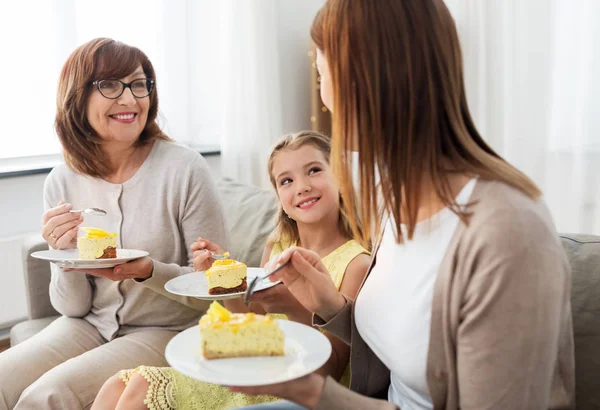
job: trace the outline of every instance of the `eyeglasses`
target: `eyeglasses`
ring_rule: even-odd
[[[148,78],[144,78],[142,79],[137,79],[127,83],[115,79],[105,80],[97,80],[92,83],[105,98],[112,99],[118,98],[124,93],[125,88],[129,88],[135,98],[143,98],[148,96],[153,91],[155,80]]]

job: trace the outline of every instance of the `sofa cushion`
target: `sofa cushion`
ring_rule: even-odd
[[[275,216],[279,207],[277,197],[272,190],[265,190],[258,187],[240,183],[228,178],[223,178],[217,182],[218,189],[230,235],[230,243],[229,250],[234,257],[252,267],[259,267],[262,255],[267,238],[275,226]]]
[[[576,406],[578,410],[584,409],[600,409],[600,237],[589,235],[571,235],[565,234],[560,236],[569,260],[572,272],[572,290],[571,299],[573,322],[575,357],[575,370]]]

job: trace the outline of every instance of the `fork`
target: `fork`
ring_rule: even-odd
[[[291,259],[287,259],[289,260],[279,266],[267,275],[263,276],[256,276],[250,283],[244,295],[244,303],[247,307],[250,301],[250,296],[254,293],[254,289],[258,283],[258,282],[263,280],[273,275],[286,266],[290,264]]]
[[[205,248],[204,250],[208,252],[210,254],[212,259],[217,260],[223,260],[230,259],[230,256],[228,252],[226,252],[223,254],[217,254]]]

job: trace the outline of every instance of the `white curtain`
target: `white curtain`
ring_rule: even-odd
[[[560,232],[571,232],[600,234],[600,104],[596,98],[600,93],[600,29],[597,22],[600,18],[600,2],[593,0],[446,0],[458,26],[465,64],[465,72],[469,103],[477,125],[484,137],[497,152],[531,177],[541,188]]]
[[[222,47],[221,74],[223,96],[222,137],[222,173],[243,182],[257,185],[268,186],[266,165],[269,146],[283,133],[282,124],[282,103],[279,61],[278,29],[276,11],[277,0],[223,0],[221,35]]]

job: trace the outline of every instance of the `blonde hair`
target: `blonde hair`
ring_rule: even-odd
[[[351,150],[358,150],[360,216],[355,210],[354,196],[348,196],[348,216],[355,235],[380,234],[382,223],[380,210],[385,210],[395,221],[397,243],[402,241],[401,224],[406,224],[409,240],[414,234],[420,200],[420,188],[425,178],[430,178],[438,198],[465,222],[469,216],[456,206],[449,178],[451,173],[458,173],[506,183],[534,199],[542,193],[529,178],[498,155],[480,136],[469,112],[463,77],[462,57],[455,23],[443,0],[396,1],[348,0],[328,0],[315,17],[311,30],[311,37],[327,59],[330,70],[333,95],[332,142],[332,170],[339,180],[342,196],[353,191]],[[381,178],[376,184],[375,169]],[[406,211],[405,218],[401,219],[401,209]]]
[[[277,186],[273,170],[274,160],[278,153],[287,149],[294,150],[307,145],[313,146],[318,150],[322,152],[328,163],[330,162],[331,148],[331,139],[323,134],[316,131],[301,131],[296,133],[288,134],[280,138],[271,149],[268,160],[268,172],[270,181],[277,194]],[[277,220],[275,229],[269,238],[269,243],[279,243],[283,248],[299,242],[299,238],[298,227],[296,221],[287,217],[280,203],[279,211],[276,216]],[[348,213],[346,207],[347,200],[340,194],[340,213],[338,225],[341,232],[346,238],[351,239],[355,238],[352,227],[348,219]],[[363,247],[369,249],[369,242],[358,239]],[[361,227],[360,222],[356,226],[360,233]],[[349,203],[356,204],[355,200]]]

